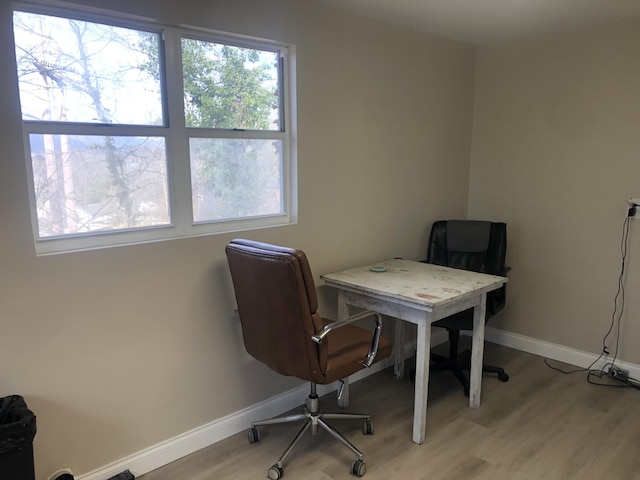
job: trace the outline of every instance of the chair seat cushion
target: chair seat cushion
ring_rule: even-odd
[[[327,364],[323,382],[317,383],[327,384],[349,376],[361,370],[364,361],[369,351],[373,335],[372,331],[353,325],[346,325],[331,332],[325,339],[328,347]],[[385,337],[380,336],[377,354],[374,363],[379,361],[389,356],[392,350],[392,342]],[[323,319],[325,324],[332,323],[332,320]]]
[[[434,326],[448,329],[459,330],[473,330],[473,308],[471,308],[437,321],[433,323]]]

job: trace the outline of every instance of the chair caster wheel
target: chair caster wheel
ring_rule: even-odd
[[[372,421],[370,420],[365,420],[363,427],[363,434],[366,435],[373,435],[374,431]]]
[[[268,478],[271,480],[278,480],[282,478],[284,474],[284,473],[283,469],[276,464],[269,468],[268,473]]]
[[[503,382],[507,382],[509,380],[509,376],[508,374],[503,372],[503,373],[498,374],[498,379]]]
[[[253,427],[248,430],[248,440],[250,444],[256,443],[260,441],[261,438],[260,433],[258,429],[254,427]]]
[[[353,464],[351,468],[351,472],[354,476],[358,477],[362,477],[365,475],[366,471],[366,464],[361,460],[356,460]]]

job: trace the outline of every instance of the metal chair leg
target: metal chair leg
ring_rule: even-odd
[[[351,473],[359,477],[363,476],[366,470],[366,466],[363,460],[363,453],[345,437],[324,420],[332,420],[346,419],[355,420],[364,420],[363,433],[368,435],[373,434],[373,427],[370,414],[354,413],[322,413],[319,409],[318,397],[316,393],[316,385],[311,383],[311,392],[306,401],[303,413],[252,422],[249,437],[250,444],[260,441],[260,434],[256,427],[304,420],[304,422],[280,458],[268,471],[268,477],[273,480],[279,480],[284,474],[284,463],[306,432],[310,430],[312,435],[316,434],[319,426],[344,445],[357,457],[351,467]]]

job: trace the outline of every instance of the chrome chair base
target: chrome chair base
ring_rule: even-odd
[[[312,435],[317,435],[319,426],[326,431],[335,439],[344,445],[356,455],[356,459],[351,467],[351,473],[358,477],[363,477],[366,471],[366,466],[363,460],[363,453],[338,431],[328,424],[325,420],[339,420],[343,419],[364,420],[363,434],[368,435],[373,434],[373,426],[370,414],[346,413],[322,413],[319,409],[319,401],[316,391],[316,385],[311,382],[311,392],[306,401],[303,413],[291,415],[253,422],[248,432],[249,443],[255,443],[261,440],[260,432],[257,427],[269,425],[294,422],[304,420],[303,424],[287,448],[277,462],[268,471],[268,477],[272,480],[279,480],[284,475],[284,463],[287,458],[306,432],[310,430]]]

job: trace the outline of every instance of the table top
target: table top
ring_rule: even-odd
[[[440,307],[465,297],[494,290],[509,280],[505,277],[490,275],[403,259],[393,259],[365,266],[339,272],[325,274],[320,276],[326,285],[386,297],[390,297],[430,307]],[[386,267],[386,272],[372,272],[370,267]]]

